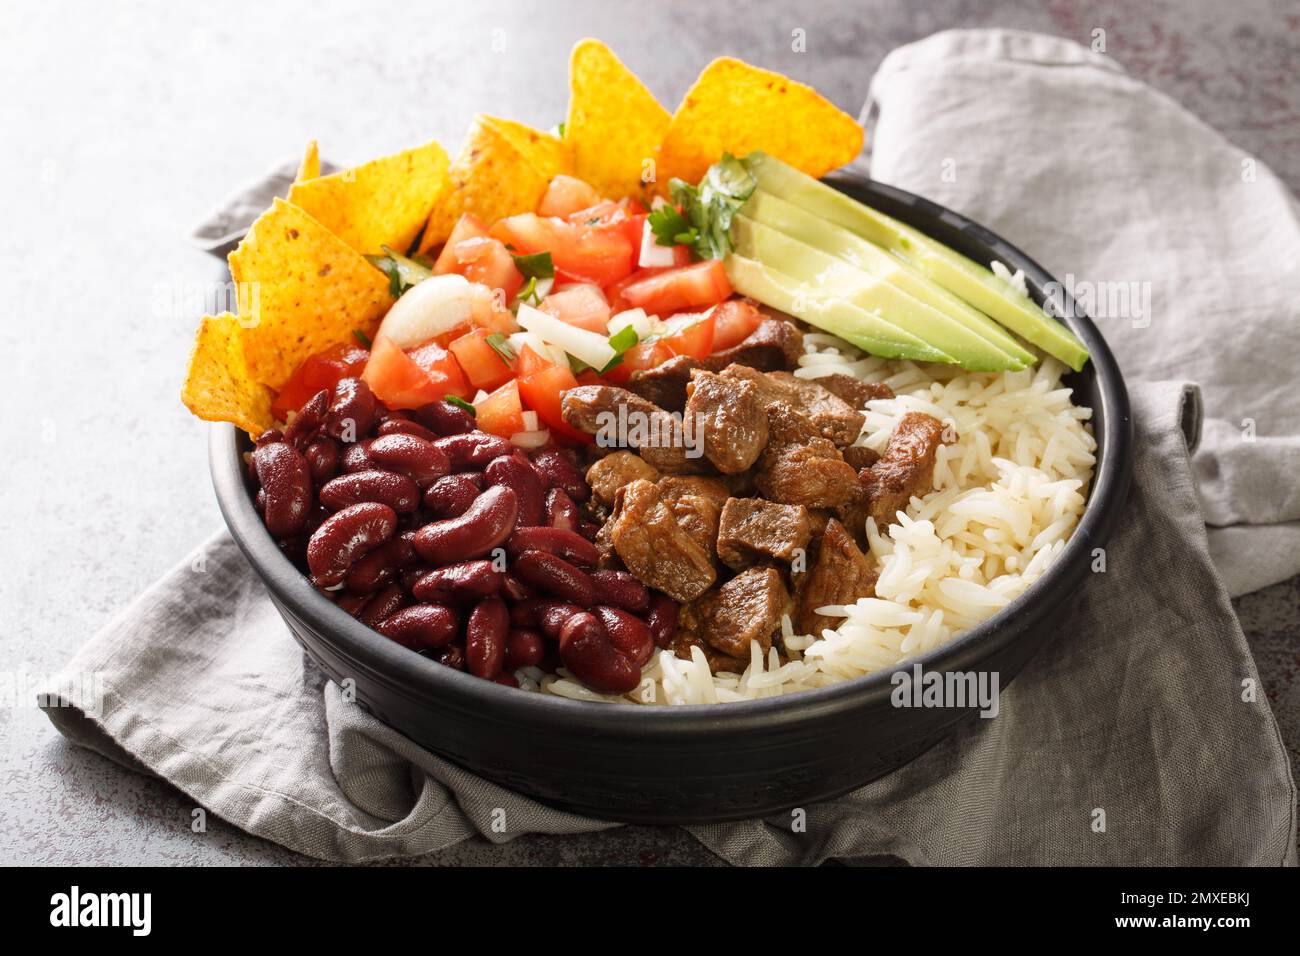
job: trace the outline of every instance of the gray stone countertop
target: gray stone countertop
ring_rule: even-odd
[[[334,162],[354,162],[434,137],[454,148],[474,111],[491,112],[548,127],[565,112],[567,50],[587,34],[605,39],[671,107],[702,65],[719,53],[738,55],[810,83],[856,114],[876,66],[889,49],[951,26],[1003,26],[1055,33],[1087,43],[1095,27],[1107,30],[1108,51],[1133,74],[1166,92],[1300,187],[1300,10],[1282,0],[1019,3],[1008,0],[799,3],[596,2],[424,4],[377,16],[352,3],[183,5],[152,0],[132,5],[21,4],[0,12],[0,211],[0,342],[4,345],[3,436],[17,453],[0,473],[1,670],[18,682],[54,671],[114,613],[221,524],[207,477],[205,430],[176,400],[184,364],[214,263],[187,246],[182,236],[221,196],[317,139]],[[0,863],[121,864],[308,864],[313,862],[214,820],[204,835],[190,833],[191,804],[181,792],[66,744],[33,707],[0,708]],[[718,860],[678,829],[630,827],[587,837],[524,837],[502,847],[475,840],[418,862],[424,864],[717,864]],[[1243,598],[1237,606],[1293,759],[1300,745],[1299,578]],[[791,52],[795,28],[806,30],[807,53]]]

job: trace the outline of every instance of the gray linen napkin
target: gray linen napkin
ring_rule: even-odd
[[[1137,433],[1134,487],[1120,530],[1108,549],[1107,571],[1086,583],[1076,615],[1003,694],[999,717],[971,725],[900,771],[838,800],[808,808],[806,832],[791,833],[789,817],[689,828],[709,848],[737,864],[802,863],[892,855],[911,863],[1295,864],[1295,793],[1285,753],[1252,660],[1211,559],[1189,456],[1200,421],[1199,393],[1180,381],[1152,381],[1131,388]],[[353,861],[428,853],[476,833],[499,842],[526,832],[566,833],[611,826],[549,808],[493,785],[415,746],[349,702],[305,659],[230,539],[222,532],[206,543],[203,562],[183,564],[155,585],[79,652],[51,686],[45,712],[68,738],[169,780],[208,809],[247,831],[323,859]],[[914,50],[918,69],[944,68],[930,41],[896,52],[886,63],[898,82],[874,87],[883,105],[875,162],[882,163],[889,92],[910,83],[916,71],[898,68]],[[1066,45],[1014,63],[1042,75],[1019,84],[1045,87],[1026,102],[1050,115],[1057,58],[1087,59],[1086,51]],[[1006,44],[978,31],[969,42],[988,60],[1001,60]],[[1092,229],[1075,235],[1082,258],[1112,240]],[[989,223],[1035,252],[1004,212]],[[1014,178],[1017,155],[988,173]],[[492,828],[494,808],[506,809],[507,833]],[[974,97],[981,92],[977,73],[964,81]],[[985,97],[999,85],[985,80]]]

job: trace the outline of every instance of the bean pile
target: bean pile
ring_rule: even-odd
[[[514,687],[516,670],[533,665],[552,672],[561,664],[593,691],[622,694],[635,688],[655,646],[667,647],[676,633],[677,604],[624,571],[598,570],[597,525],[583,519],[581,507],[591,494],[571,450],[549,445],[527,454],[502,438],[475,429],[472,415],[451,403],[439,402],[408,412],[387,409],[359,379],[346,378],[309,399],[282,432],[273,428],[257,438],[248,473],[266,529],[319,590],[357,619],[396,642],[451,667]]]

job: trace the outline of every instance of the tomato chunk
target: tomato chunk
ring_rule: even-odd
[[[571,427],[564,421],[561,410],[561,395],[564,390],[578,386],[578,381],[569,368],[559,365],[550,365],[518,379],[519,392],[531,410],[537,413],[539,419],[551,432],[553,439],[570,443],[592,443],[592,437]]]
[[[444,274],[458,271],[459,262],[455,250],[461,242],[474,238],[484,238],[488,236],[487,225],[471,213],[464,213],[456,223],[433,267],[434,274]]]
[[[575,224],[556,218],[545,218],[532,213],[528,213],[501,219],[491,227],[490,234],[522,254],[550,252],[558,281],[585,281],[605,286],[622,279],[632,271],[637,251],[630,239],[621,231]]]
[[[545,368],[552,367],[554,363],[540,356],[532,348],[525,344],[516,352],[515,371],[520,378]]]
[[[446,391],[439,391],[420,366],[388,339],[382,337],[376,340],[362,377],[375,395],[391,408],[414,408],[445,397]]]
[[[472,281],[503,292],[505,301],[512,299],[525,282],[510,253],[501,241],[487,236],[463,240],[457,244],[454,251],[459,262],[456,271]]]
[[[678,331],[664,337],[662,341],[674,355],[685,355],[701,360],[714,352],[715,320],[712,313],[704,317],[689,314],[675,316],[668,321],[675,324],[680,323]]]
[[[607,335],[607,327],[611,312],[609,304],[604,294],[598,286],[588,283],[579,283],[565,286],[547,296],[540,305],[541,310],[558,318],[567,324],[603,335]]]
[[[536,212],[542,216],[551,216],[566,217],[575,212],[593,206],[601,200],[594,188],[583,180],[562,174],[553,178]]]
[[[645,309],[647,313],[663,316],[687,310],[700,308],[724,301],[731,295],[732,291],[721,260],[705,260],[687,266],[669,269],[636,282],[621,290],[621,297],[632,306]]]
[[[492,391],[514,377],[514,372],[492,345],[488,342],[489,332],[483,329],[475,329],[449,343],[448,349],[453,354],[473,389]]]
[[[518,381],[513,379],[500,387],[475,405],[476,419],[476,427],[486,432],[506,438],[525,430]]]
[[[720,304],[711,315],[715,325],[713,351],[720,351],[737,345],[751,334],[762,321],[763,315],[749,302],[742,299],[732,299]]]
[[[616,385],[624,384],[630,379],[633,372],[656,367],[671,358],[674,354],[663,339],[640,343],[623,353],[622,361],[604,374],[604,378]]]
[[[332,390],[340,379],[360,375],[370,356],[369,350],[357,346],[341,343],[309,357],[303,362],[279,391],[272,404],[272,411],[277,421],[284,421],[289,411],[297,411],[305,402],[322,389]]]

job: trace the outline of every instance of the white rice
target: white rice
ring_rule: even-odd
[[[953,426],[960,440],[937,450],[934,491],[913,500],[898,522],[883,531],[869,518],[865,528],[871,554],[881,569],[874,595],[863,595],[853,604],[820,609],[842,623],[817,635],[794,635],[788,614],[782,622],[783,643],[791,658],[782,665],[774,647],[765,657],[755,642],[746,673],[711,675],[702,650],[694,648],[692,661],[679,659],[670,651],[659,651],[644,668],[641,686],[626,696],[595,695],[564,670],[554,676],[533,668],[517,672],[522,688],[583,700],[624,703],[694,704],[727,702],[774,696],[823,686],[885,669],[935,648],[981,622],[1026,590],[1062,551],[1081,514],[1094,463],[1095,443],[1087,423],[1092,411],[1071,404],[1071,390],[1060,386],[1064,365],[1046,356],[1030,370],[1002,373],[968,373],[948,366],[886,360],[866,355],[832,335],[810,333],[796,376],[812,379],[839,372],[892,386],[897,398],[868,402],[865,425],[857,443],[882,452],[899,418],[908,411],[923,411]]]

